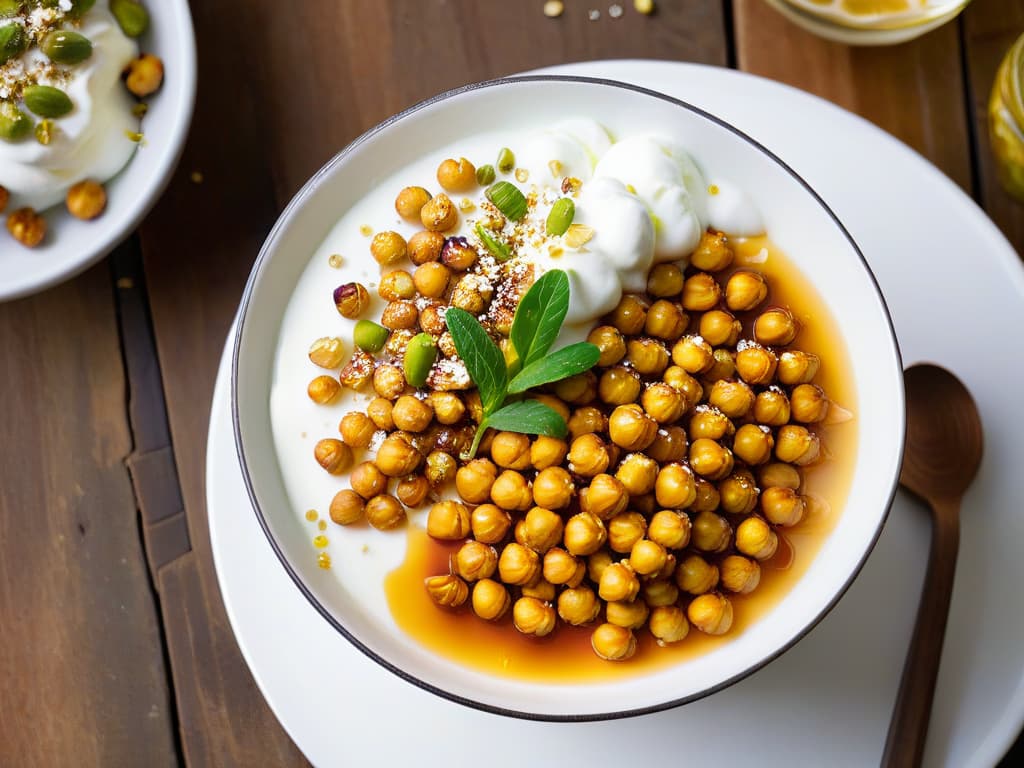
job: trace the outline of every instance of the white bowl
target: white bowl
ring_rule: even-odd
[[[233,354],[232,404],[235,435],[249,494],[272,547],[300,590],[327,621],[371,658],[413,683],[451,699],[496,713],[550,720],[600,719],[648,712],[700,698],[738,680],[785,651],[827,613],[856,576],[878,536],[896,488],[905,430],[901,362],[887,309],[862,255],[829,208],[791,169],[756,142],[711,114],[659,94],[615,82],[569,77],[523,77],[468,86],[419,104],[364,134],[321,169],[288,205],[265,243],[243,296]],[[525,130],[579,114],[593,117],[619,135],[638,125],[678,137],[710,177],[726,177],[749,194],[764,216],[771,237],[826,299],[846,337],[859,409],[859,441],[851,490],[844,511],[806,573],[777,606],[742,633],[707,654],[660,671],[628,679],[582,684],[546,684],[498,678],[437,657],[360,603],[358,591],[315,564],[308,523],[288,495],[276,451],[269,405],[282,317],[299,280],[322,241],[346,210],[383,180],[425,154],[460,140],[469,125],[482,132],[492,125]],[[365,269],[358,255],[345,254],[351,269]]]
[[[81,272],[105,256],[135,229],[163,192],[180,157],[192,117],[196,85],[196,54],[193,28],[187,0],[160,0],[145,3],[151,18],[150,28],[140,41],[141,50],[161,56],[165,66],[165,81],[159,93],[148,99],[149,109],[142,122],[144,142],[123,170],[107,184],[108,205],[102,216],[92,221],[81,221],[71,216],[61,204],[45,211],[49,232],[43,244],[30,250],[13,241],[5,229],[0,230],[0,301],[26,296],[61,282]]]

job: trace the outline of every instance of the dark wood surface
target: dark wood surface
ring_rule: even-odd
[[[275,0],[193,2],[200,56],[199,97],[191,135],[178,171],[135,242],[69,284],[0,308],[0,462],[0,766],[303,765],[306,761],[272,717],[238,651],[217,588],[206,524],[204,466],[209,405],[224,338],[260,243],[288,199],[323,162],[358,134],[399,109],[453,86],[551,64],[588,59],[642,57],[736,66],[804,88],[862,114],[924,154],[982,204],[1019,250],[1024,252],[1024,212],[998,188],[987,146],[985,106],[998,58],[1024,28],[1024,0],[975,0],[961,19],[909,44],[879,49],[853,49],[817,40],[789,24],[759,0],[662,0],[654,17],[638,16],[626,0],[622,19],[609,18],[606,4],[568,0],[561,19],[544,18],[541,0],[509,3],[494,0],[306,1],[283,6]],[[590,7],[603,11],[599,22],[586,19]]]

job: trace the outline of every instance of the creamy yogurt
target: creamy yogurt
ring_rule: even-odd
[[[132,113],[133,100],[121,81],[121,73],[139,51],[135,41],[125,36],[109,10],[109,0],[98,0],[76,28],[67,22],[64,26],[82,34],[93,43],[91,58],[77,65],[59,68],[66,74],[56,81],[45,76],[39,77],[38,84],[61,87],[75,104],[71,113],[53,121],[56,129],[49,144],[44,146],[31,135],[15,144],[0,140],[0,182],[11,194],[10,209],[26,206],[43,210],[61,201],[70,186],[86,178],[104,182],[118,173],[129,161],[138,146],[129,136],[138,130],[139,121]],[[1,68],[13,76],[17,67],[30,70],[49,61],[37,46]],[[0,100],[9,96],[0,76]],[[1,18],[0,24],[12,22]]]

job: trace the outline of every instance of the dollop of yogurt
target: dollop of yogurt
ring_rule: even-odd
[[[523,146],[516,153],[516,167],[527,172],[527,181],[540,187],[555,183],[563,177],[573,177],[582,181],[589,180],[599,159],[613,145],[608,133],[597,121],[584,118],[574,118],[563,121],[529,136]]]
[[[76,31],[87,37],[93,44],[92,55],[85,62],[65,69],[68,78],[55,82],[42,75],[38,84],[58,86],[67,93],[75,106],[70,113],[54,121],[55,128],[50,143],[44,146],[32,136],[15,143],[0,141],[0,182],[12,195],[11,207],[28,206],[41,211],[61,201],[70,186],[86,178],[104,182],[117,174],[128,162],[138,147],[128,134],[138,131],[138,119],[132,115],[132,100],[121,80],[121,73],[138,52],[137,44],[125,35],[110,12],[108,0],[97,0],[96,5],[85,15]],[[16,62],[7,63],[12,73],[16,65],[28,70],[48,61],[38,47],[33,47]]]

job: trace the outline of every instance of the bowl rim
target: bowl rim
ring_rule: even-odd
[[[243,333],[257,282],[270,259],[285,226],[299,208],[314,194],[334,167],[369,139],[398,121],[425,108],[464,93],[511,84],[536,83],[580,83],[616,88],[646,95],[684,109],[725,129],[769,158],[802,187],[829,217],[849,244],[869,278],[885,320],[892,352],[902,372],[903,360],[891,314],[876,277],[855,240],[832,209],[796,171],[764,145],[723,119],[693,104],[644,87],[611,79],[573,75],[520,75],[482,81],[457,87],[423,100],[393,115],[364,132],[326,162],[293,197],[278,218],[263,244],[248,278],[239,306],[232,347],[230,391],[232,427],[243,480],[256,517],[273,551],[295,585],[311,605],[331,626],[364,655],[407,682],[442,698],[488,713],[532,721],[559,722],[591,722],[633,717],[668,710],[714,694],[744,679],[788,651],[816,627],[832,610],[856,579],[875,547],[890,513],[898,486],[906,433],[905,393],[902,375],[898,377],[899,401],[898,456],[882,514],[868,545],[845,581],[816,616],[780,647],[723,681],[697,692],[647,706],[608,712],[577,714],[536,713],[494,705],[454,693],[420,678],[380,655],[353,635],[314,594],[288,559],[271,530],[250,475],[242,436],[238,402],[239,370]]]

